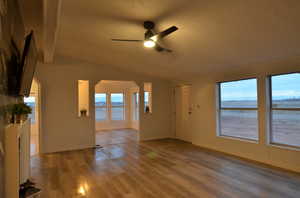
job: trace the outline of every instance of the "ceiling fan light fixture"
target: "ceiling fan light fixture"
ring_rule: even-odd
[[[158,38],[158,35],[154,35],[156,36],[151,36],[153,37],[149,38],[155,42],[157,42]]]
[[[152,39],[148,39],[144,41],[144,47],[148,48],[152,48],[156,45],[155,41],[152,40]]]
[[[144,38],[143,40],[139,39],[138,40],[128,39],[112,39],[112,41],[133,42],[143,42],[144,47],[147,48],[155,48],[153,49],[159,52],[172,52],[172,50],[165,48],[160,44],[163,38],[169,35],[178,30],[178,27],[174,26],[172,26],[160,32],[156,32],[154,29],[155,25],[155,23],[151,21],[145,21],[144,23],[144,27],[146,30],[146,32],[144,34]]]

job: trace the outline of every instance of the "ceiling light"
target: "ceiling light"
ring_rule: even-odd
[[[80,195],[85,196],[86,195],[86,191],[82,185],[80,188],[79,186],[78,193]]]
[[[154,35],[156,36],[152,36],[150,39],[154,41],[155,43],[158,39],[158,35]]]
[[[146,40],[144,42],[144,47],[151,48],[155,46],[156,45],[154,41],[150,39]]]

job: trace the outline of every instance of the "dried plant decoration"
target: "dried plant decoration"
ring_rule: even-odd
[[[8,8],[7,4],[7,0],[0,0],[0,14],[1,16],[5,16],[7,12],[7,6]]]

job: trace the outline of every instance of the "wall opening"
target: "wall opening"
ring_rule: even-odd
[[[87,80],[78,80],[78,116],[81,117],[85,117],[89,116],[89,81]]]
[[[31,121],[31,132],[30,136],[31,140],[30,139],[31,143],[30,151],[32,156],[35,155],[37,155],[40,151],[40,86],[37,80],[35,78],[32,82],[32,84],[29,97],[24,97],[24,102],[30,106],[32,110],[32,112],[29,116],[29,117]]]
[[[120,142],[125,142],[133,140],[138,140],[139,136],[139,108],[139,103],[140,99],[139,88],[137,84],[133,81],[122,81],[100,80],[95,86],[95,120],[96,142],[97,145],[104,145],[116,141]]]
[[[152,113],[152,83],[148,82],[145,82],[144,85],[144,112],[147,113]]]

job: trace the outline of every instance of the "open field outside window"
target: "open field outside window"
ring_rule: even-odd
[[[108,119],[108,115],[107,100],[107,94],[105,93],[96,93],[95,96],[95,112],[96,121],[103,121]]]
[[[258,116],[257,93],[257,79],[246,79],[248,80],[243,80],[227,82],[222,82],[218,84],[218,113],[218,135],[251,140],[258,141]]]
[[[125,109],[124,98],[124,94],[122,93],[111,93],[111,120],[125,120]]]
[[[271,96],[270,127],[270,142],[275,144],[286,145],[294,147],[300,147],[300,73],[291,73],[293,74],[288,74],[272,76],[270,78],[271,84],[270,82],[271,87],[270,92]]]

